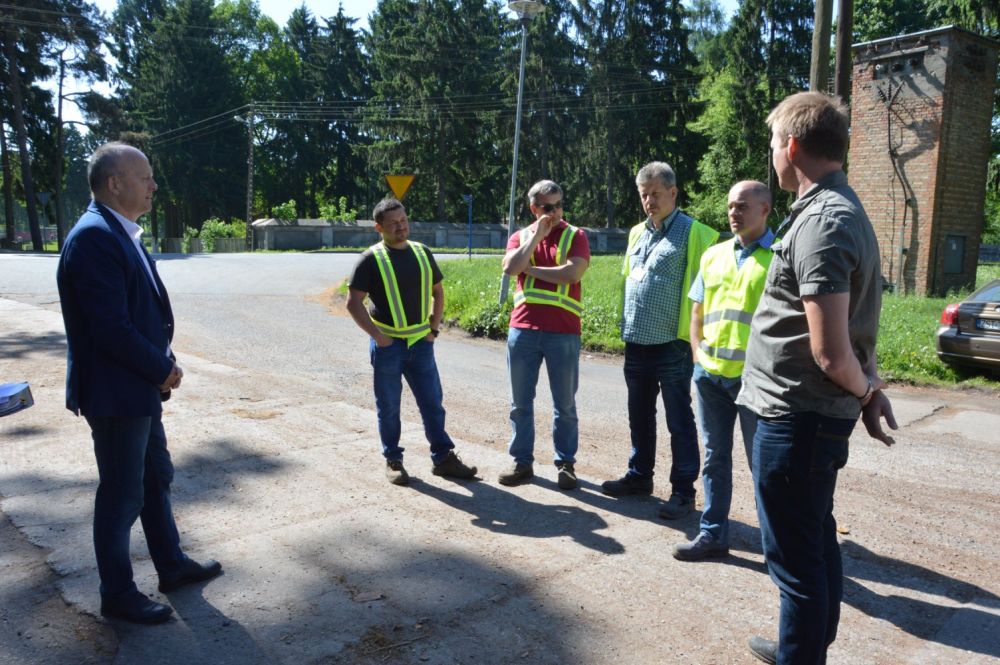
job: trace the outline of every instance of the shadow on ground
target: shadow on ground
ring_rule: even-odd
[[[622,554],[626,548],[612,537],[597,532],[608,527],[607,522],[595,512],[585,510],[576,505],[554,505],[533,503],[516,494],[516,488],[510,491],[482,482],[471,482],[462,484],[472,495],[456,492],[414,479],[410,483],[413,489],[473,516],[472,524],[495,533],[536,538],[569,537],[584,547],[606,554]],[[546,483],[556,487],[551,481],[536,479],[536,484]]]
[[[58,333],[32,334],[19,332],[0,335],[0,358],[7,360],[15,360],[22,359],[30,355],[39,354],[63,358],[66,353],[66,339],[64,334]]]
[[[1000,657],[1000,597],[982,587],[951,577],[921,566],[880,555],[853,541],[845,540],[842,544],[844,559],[844,602],[872,617],[889,622],[911,635],[951,647],[996,658]],[[933,594],[954,601],[948,605],[896,595],[882,595],[862,585],[864,580],[910,589],[922,594]],[[964,607],[955,608],[953,603],[962,603]]]

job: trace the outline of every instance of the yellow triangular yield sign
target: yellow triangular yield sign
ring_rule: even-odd
[[[406,175],[386,175],[385,179],[397,199],[402,200],[414,180],[415,176],[411,174]]]

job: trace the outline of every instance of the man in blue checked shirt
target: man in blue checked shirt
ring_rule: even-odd
[[[672,519],[683,517],[693,510],[700,458],[690,392],[693,363],[690,339],[691,302],[686,297],[699,268],[701,256],[719,237],[717,232],[687,216],[676,205],[678,191],[674,170],[665,162],[651,162],[640,169],[636,177],[637,188],[647,220],[631,228],[623,269],[625,280],[621,332],[625,347],[624,375],[628,391],[628,404],[632,449],[627,472],[622,478],[603,482],[601,491],[609,496],[646,495],[652,494],[656,449],[656,399],[661,394],[671,439],[672,466],[670,475],[671,495],[660,511],[661,518]]]

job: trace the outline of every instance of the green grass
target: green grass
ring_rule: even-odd
[[[506,336],[512,303],[509,297],[502,307],[498,302],[501,275],[501,258],[476,258],[470,261],[452,260],[438,263],[445,277],[446,295],[445,321],[464,329],[474,335],[500,339]],[[621,256],[601,256],[592,258],[590,267],[583,278],[583,302],[585,313],[583,320],[582,343],[585,348],[599,351],[620,352],[624,346],[619,337],[621,298]],[[511,292],[514,283],[511,279]]]
[[[1000,387],[1000,382],[991,379],[987,376],[949,367],[938,359],[936,353],[936,335],[942,311],[947,304],[960,301],[972,291],[962,291],[943,298],[911,296],[897,296],[886,294],[883,298],[878,345],[878,355],[880,372],[885,379],[917,384],[952,385],[960,382],[965,385],[995,388]],[[993,279],[1000,278],[1000,264],[981,264],[977,272],[976,288],[980,288]]]
[[[1000,388],[1000,382],[986,376],[957,371],[939,361],[936,354],[936,334],[941,313],[946,304],[960,301],[968,291],[942,298],[884,295],[878,346],[880,373],[888,380],[923,385],[957,385]],[[446,278],[446,321],[476,335],[499,339],[505,338],[511,305],[509,298],[502,308],[497,302],[501,274],[500,257],[446,261],[439,264]],[[624,348],[619,336],[621,301],[621,256],[594,256],[583,281],[584,309],[582,343],[585,349],[618,353]],[[981,265],[977,275],[977,288],[1000,276],[1000,264]]]
[[[1000,263],[995,263],[991,264],[980,264],[977,272],[976,289],[980,288],[991,280],[1000,278]]]

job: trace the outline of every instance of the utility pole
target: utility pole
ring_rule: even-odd
[[[65,73],[65,60],[63,56],[65,49],[58,53],[59,63],[59,73],[57,101],[57,116],[56,131],[57,151],[55,169],[55,185],[54,189],[56,216],[57,250],[61,250],[63,246],[64,236],[63,203],[62,199],[63,183],[63,168],[65,149],[63,127],[63,88]]]
[[[829,58],[832,16],[832,0],[816,0],[810,71],[810,90],[824,92],[828,91],[829,65]]]
[[[840,97],[844,103],[849,103],[851,90],[852,45],[853,25],[853,0],[838,0],[838,22],[836,38],[836,57],[834,94]]]
[[[247,188],[246,211],[246,251],[253,252],[252,206],[253,202],[253,169],[254,151],[253,147],[254,127],[254,107],[251,101],[247,115],[248,143],[247,170]]]

